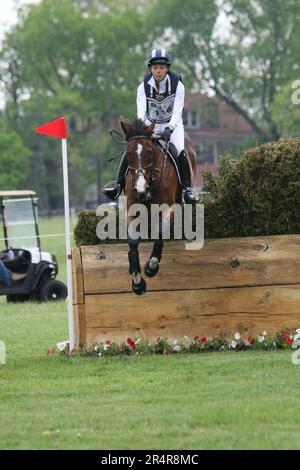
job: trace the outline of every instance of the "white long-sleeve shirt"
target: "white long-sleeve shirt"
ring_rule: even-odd
[[[179,123],[182,123],[182,113],[184,105],[185,92],[185,88],[182,82],[179,80],[177,87],[174,102],[173,111],[171,119],[167,124],[170,128],[174,130]],[[139,86],[137,90],[137,117],[145,122],[149,126],[151,123],[146,116],[147,106],[147,100],[144,87],[144,81]],[[155,80],[152,75],[148,82],[150,85],[156,89],[158,93],[162,94],[166,91],[166,87],[167,75],[159,84],[159,91],[157,88]]]

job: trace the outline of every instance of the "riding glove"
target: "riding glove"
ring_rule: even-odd
[[[166,127],[161,135],[161,139],[165,141],[165,142],[169,142],[171,137],[171,135],[173,131],[173,130],[168,127]]]

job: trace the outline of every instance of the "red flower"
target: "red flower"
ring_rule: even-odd
[[[201,342],[203,342],[203,343],[207,341],[207,338],[205,336],[201,338]]]
[[[288,338],[287,337],[286,342],[291,345],[293,342],[294,341],[290,338]]]
[[[111,344],[111,340],[109,339],[105,341],[105,344],[109,346]]]
[[[255,342],[255,340],[250,336],[248,337],[248,341],[250,344],[254,344]]]
[[[135,343],[129,338],[127,339],[127,343],[132,349],[136,350],[134,349],[137,349],[137,347]]]
[[[288,338],[289,337],[289,333],[285,332],[284,332],[281,337],[284,339]]]
[[[195,336],[194,339],[196,342],[199,338],[199,336]]]
[[[56,353],[58,351],[55,349],[50,349],[47,351],[47,355],[51,355]]]

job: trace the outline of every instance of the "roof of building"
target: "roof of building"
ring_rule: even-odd
[[[255,133],[250,124],[239,114],[226,103],[215,96],[211,97],[202,93],[190,93],[186,95],[185,104],[185,111],[195,110],[200,112],[200,127],[196,128],[187,128],[191,135],[205,135],[209,134],[213,135],[222,133],[225,134],[231,133],[238,134],[242,133],[253,134]]]

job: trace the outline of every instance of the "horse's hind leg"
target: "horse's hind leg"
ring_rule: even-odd
[[[162,239],[158,239],[156,240],[155,240],[152,252],[150,258],[146,263],[144,267],[144,272],[148,277],[152,277],[156,275],[159,270],[159,263],[161,260],[162,252],[164,244],[163,240]]]
[[[138,248],[139,244],[139,240],[135,240],[128,237],[129,250],[128,254],[129,264],[129,273],[133,276],[132,283],[132,289],[135,294],[140,295],[145,293],[146,289],[146,284],[145,280],[141,276],[141,271],[139,259],[139,253]]]

